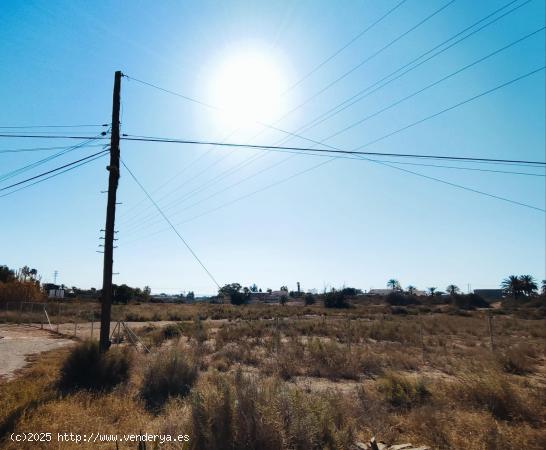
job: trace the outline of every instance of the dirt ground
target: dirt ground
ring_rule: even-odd
[[[73,344],[72,340],[58,337],[52,333],[32,327],[22,325],[8,324],[0,324],[0,380],[8,380],[14,377],[17,371],[26,365],[28,357],[39,353]]]
[[[14,378],[17,371],[25,366],[29,357],[47,351],[73,344],[75,340],[69,339],[76,334],[77,339],[99,338],[100,322],[92,323],[79,323],[75,328],[73,323],[65,323],[58,326],[53,325],[53,330],[63,334],[64,337],[40,328],[40,324],[25,325],[11,324],[0,324],[0,382]],[[126,322],[127,326],[134,330],[149,325],[149,322]],[[163,326],[173,322],[165,321],[152,322],[156,326]],[[111,322],[111,333],[114,329],[116,323]]]

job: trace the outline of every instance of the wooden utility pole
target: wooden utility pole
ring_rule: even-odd
[[[120,99],[121,79],[122,75],[121,71],[116,71],[114,80],[113,101],[111,129],[110,163],[107,169],[109,173],[108,197],[107,204],[104,247],[104,257],[103,280],[101,308],[100,347],[101,352],[106,352],[110,346],[110,327],[112,295],[113,250],[114,245],[116,194],[118,185],[119,175],[120,147],[119,149],[120,133]]]

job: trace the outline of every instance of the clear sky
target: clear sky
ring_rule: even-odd
[[[127,134],[310,147],[311,142],[259,126],[252,118],[319,141],[477,60],[545,26],[545,2],[517,0],[488,20],[522,6],[315,127],[301,130],[304,125],[510,2],[509,1],[437,0],[408,0],[333,58],[328,59],[400,1],[124,1],[3,1],[0,7],[0,126],[99,124],[110,122],[113,78],[115,70],[206,103],[230,109],[227,114],[122,78],[122,131]],[[162,207],[220,284],[231,282],[276,289],[285,284],[294,289],[298,280],[304,289],[346,285],[364,289],[384,287],[390,277],[423,288],[454,283],[463,288],[494,288],[509,274],[532,274],[539,280],[545,277],[545,213],[474,193],[368,161],[340,158],[283,182],[287,178],[327,160],[323,157],[206,146],[121,142],[122,158]],[[47,282],[58,269],[60,282],[81,287],[100,287],[102,276],[99,230],[104,227],[107,178],[105,158],[0,199],[0,265],[36,267]],[[368,151],[467,156],[545,161],[545,70],[363,148]],[[214,293],[217,288],[174,233],[159,216],[126,171],[122,170],[120,183],[114,282],[139,286],[150,285],[154,292]],[[543,30],[325,142],[341,149],[355,148],[545,65],[545,35]],[[541,208],[545,208],[545,177],[431,167],[398,165],[409,170]],[[5,174],[55,153],[55,151],[1,152],[13,149],[75,145],[80,141],[0,138],[0,188],[101,150],[95,146],[77,149],[9,179]],[[430,164],[544,174],[544,168],[405,160]],[[88,136],[98,132],[98,128],[25,130]],[[397,39],[444,5],[448,6],[401,38]],[[340,81],[332,82],[367,59]]]

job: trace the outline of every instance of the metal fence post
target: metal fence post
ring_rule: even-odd
[[[490,340],[491,351],[494,352],[494,347],[493,330],[493,326],[492,322],[493,318],[489,313],[487,317],[488,321],[488,325]]]
[[[422,350],[422,356],[423,362],[424,364],[426,360],[425,351],[425,345],[423,331],[423,325],[421,316],[419,314],[419,328],[420,338]]]

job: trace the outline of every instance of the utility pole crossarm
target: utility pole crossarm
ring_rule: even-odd
[[[101,308],[100,348],[101,352],[106,352],[110,346],[110,327],[112,295],[112,283],[114,238],[116,198],[119,177],[120,147],[119,149],[120,135],[120,96],[122,72],[118,70],[115,74],[114,81],[110,153],[110,163],[107,169],[109,171],[108,190],[104,246],[104,257],[103,280]]]

